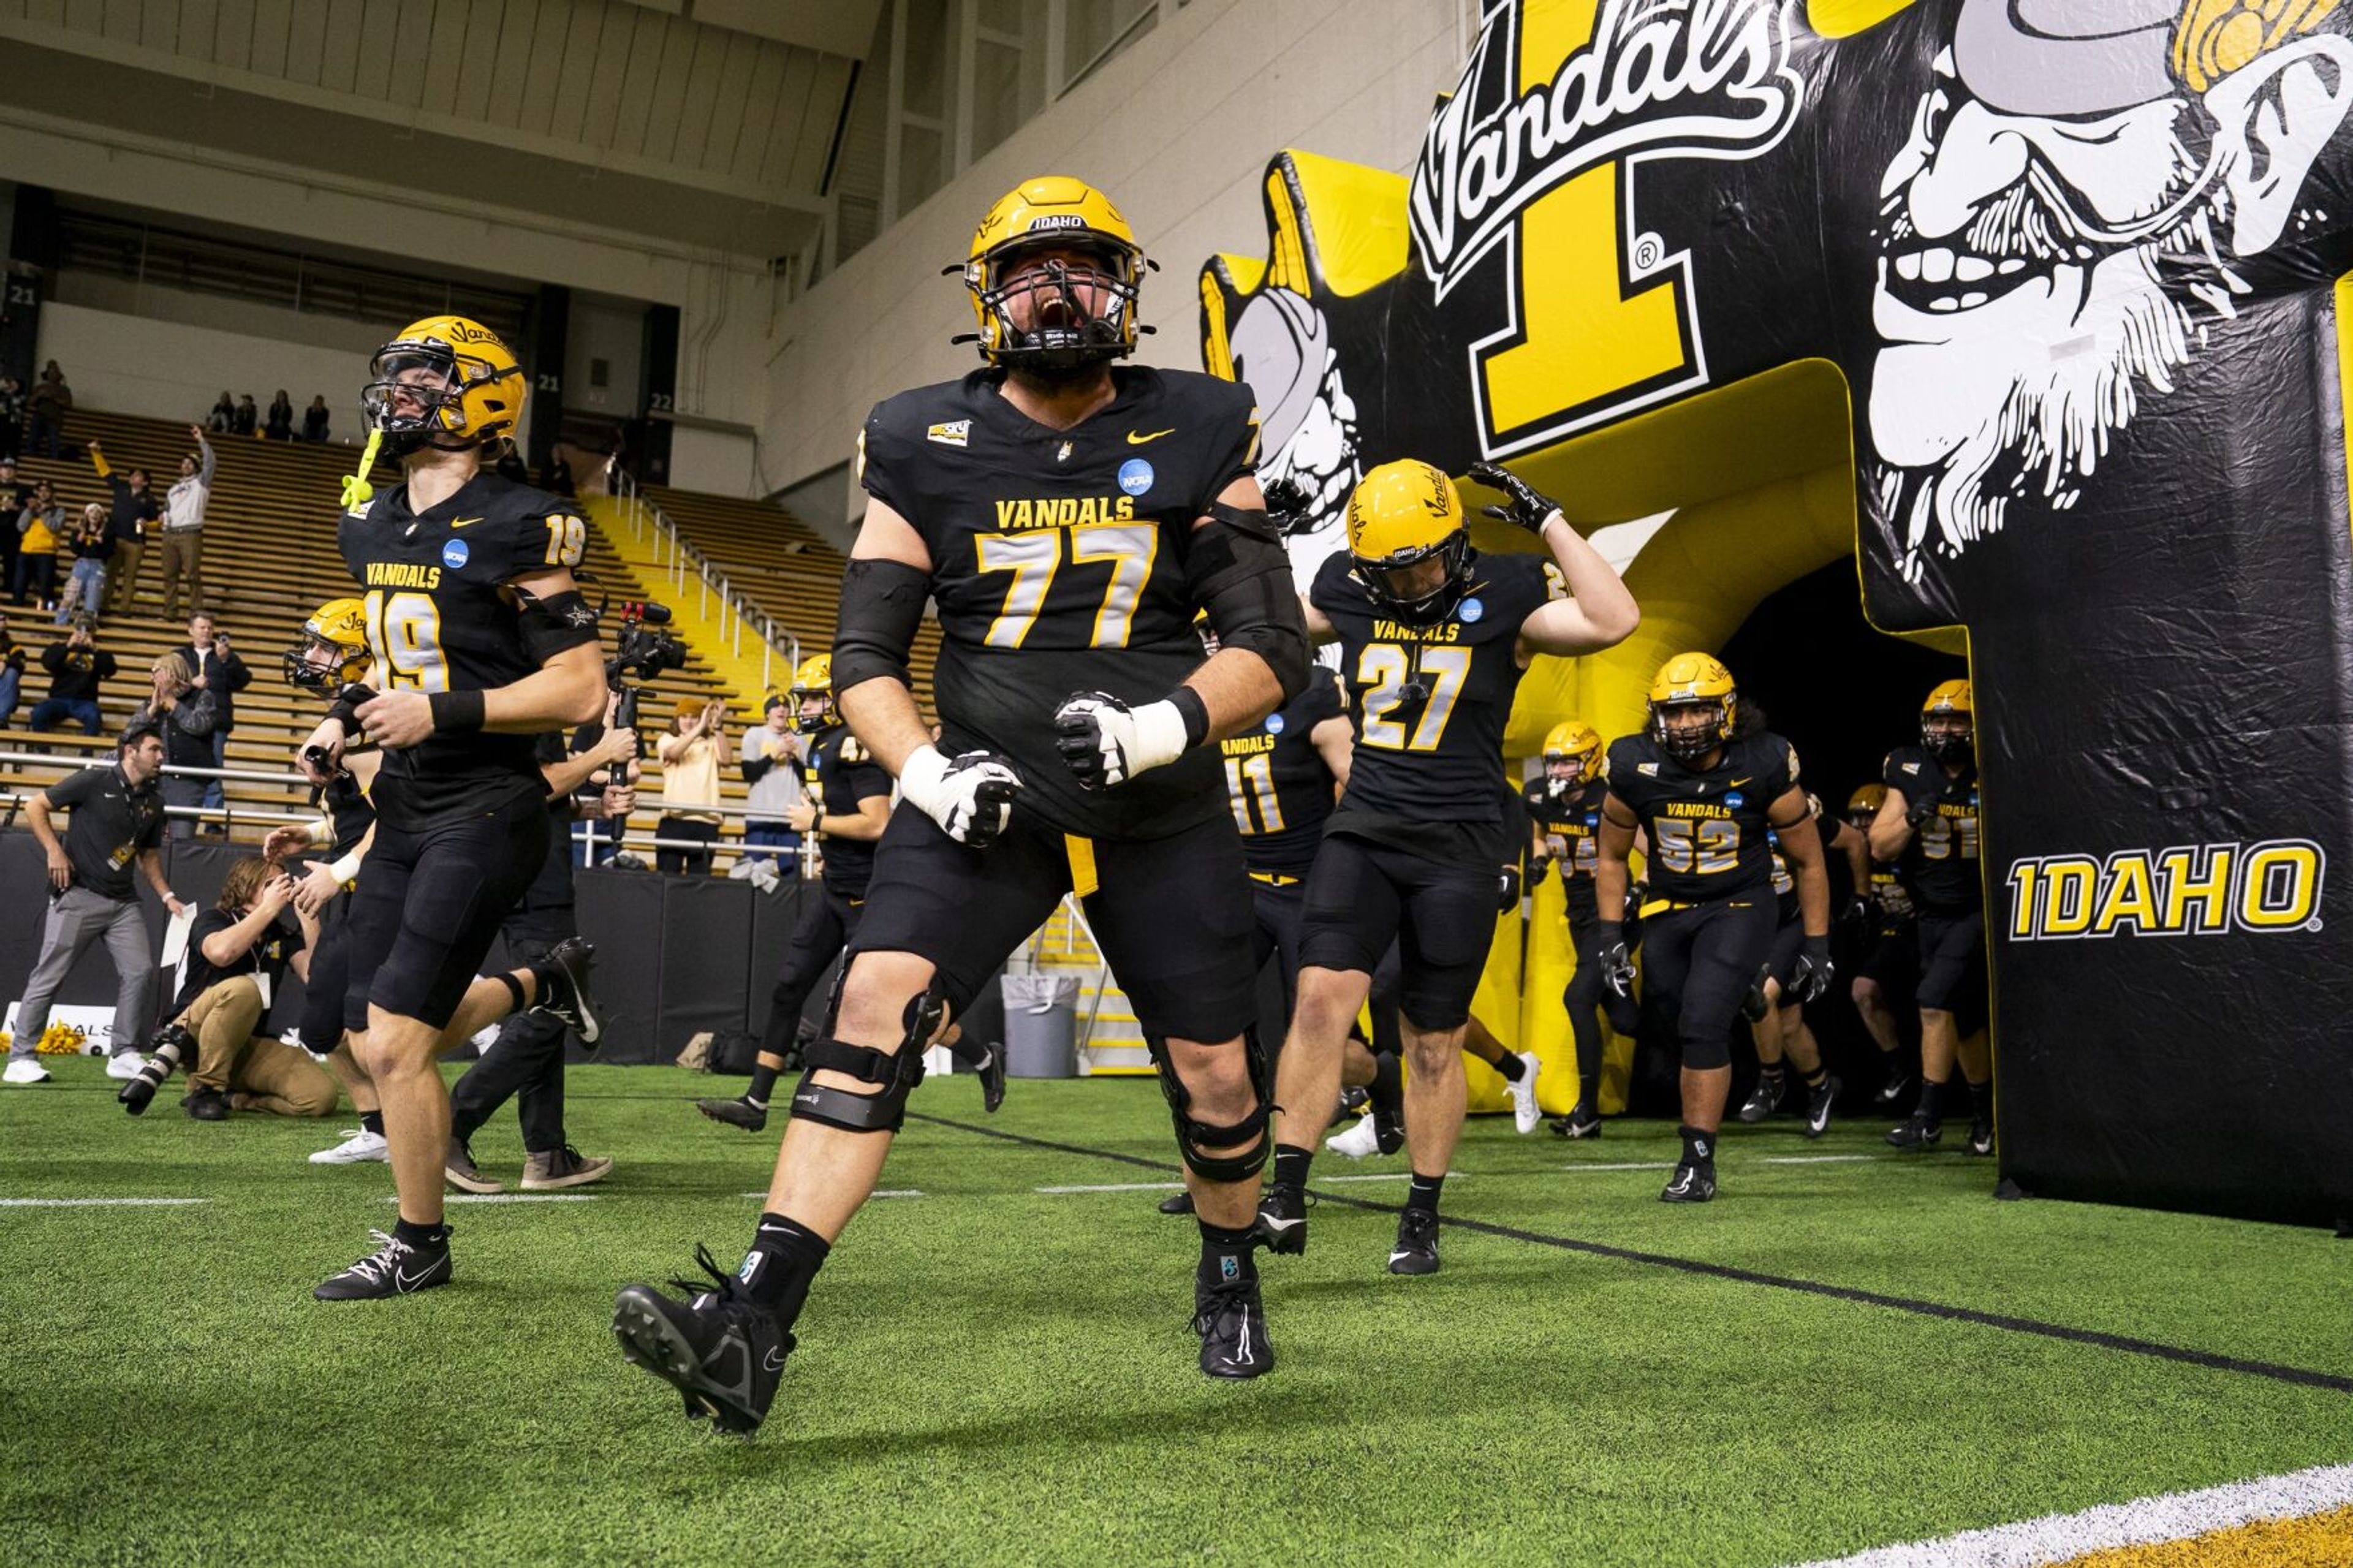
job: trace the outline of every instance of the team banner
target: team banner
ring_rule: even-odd
[[[1294,543],[1303,572],[1338,545],[1341,502],[1366,468],[1410,454],[1460,473],[1481,458],[1507,462],[1597,528],[1672,509],[1627,568],[1647,623],[1616,655],[1532,672],[1512,732],[1516,750],[1570,711],[1619,734],[1639,721],[1637,679],[1675,646],[1717,646],[1766,593],[1846,552],[1857,556],[1865,613],[1882,629],[1968,647],[1976,689],[2004,1171],[2032,1193],[2323,1222],[2353,1217],[2353,925],[2329,860],[2353,835],[2353,542],[2348,531],[2337,279],[2353,264],[2353,18],[2333,0],[1496,0],[1408,176],[1286,152],[1268,168],[1268,255],[1214,257],[1200,275],[1205,362],[1257,391],[1271,472],[1294,474],[1317,498],[1317,529]]]

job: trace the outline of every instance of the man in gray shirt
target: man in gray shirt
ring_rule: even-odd
[[[164,763],[164,742],[154,730],[134,728],[121,737],[116,764],[86,768],[35,795],[26,809],[26,822],[46,853],[51,894],[41,947],[18,1008],[6,1067],[0,1079],[10,1085],[37,1084],[50,1079],[36,1055],[57,992],[84,950],[102,937],[119,975],[110,1078],[132,1079],[141,1068],[137,1046],[150,1021],[150,995],[154,963],[133,887],[133,865],[173,915],[185,907],[169,889],[160,866],[165,811],[156,782]],[[58,805],[71,809],[62,841],[50,817]]]
[[[797,853],[801,836],[788,826],[788,810],[807,799],[803,782],[804,742],[795,730],[793,707],[783,696],[772,694],[765,700],[764,724],[747,729],[741,739],[739,760],[743,776],[749,786],[746,802],[744,873],[767,887],[777,877],[797,874],[796,866],[776,863]]]

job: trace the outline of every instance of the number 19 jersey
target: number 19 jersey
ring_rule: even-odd
[[[866,490],[905,518],[926,543],[943,639],[934,688],[945,753],[983,748],[1009,761],[1026,785],[1016,806],[1069,835],[1152,839],[1185,830],[1228,810],[1219,755],[1208,746],[1105,793],[1082,790],[1057,749],[1053,712],[1071,695],[1098,690],[1138,706],[1162,698],[1203,661],[1184,573],[1195,525],[1228,484],[1254,471],[1259,429],[1249,387],[1195,373],[1124,366],[1113,369],[1114,400],[1075,427],[1060,431],[1031,420],[1001,395],[1002,373],[991,370],[902,394],[875,406],[860,438],[859,476]]]

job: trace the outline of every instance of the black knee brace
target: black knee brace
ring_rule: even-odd
[[[1269,1157],[1271,1141],[1265,1133],[1272,1109],[1266,1059],[1253,1030],[1246,1030],[1241,1039],[1253,1093],[1253,1106],[1238,1122],[1223,1125],[1206,1123],[1189,1115],[1190,1094],[1173,1066],[1163,1042],[1155,1037],[1146,1042],[1165,1095],[1171,1109],[1181,1158],[1191,1171],[1214,1183],[1236,1183],[1258,1174]],[[1249,1140],[1250,1146],[1238,1153],[1213,1156],[1203,1152],[1206,1147],[1230,1147]]]
[[[807,1069],[792,1097],[790,1114],[852,1132],[893,1131],[902,1127],[907,1096],[924,1079],[923,1050],[945,1020],[947,1001],[935,985],[908,1002],[904,1016],[905,1032],[896,1054],[888,1054],[827,1037],[811,1041],[803,1056]],[[838,1071],[879,1087],[870,1094],[816,1084],[815,1076],[820,1070]]]

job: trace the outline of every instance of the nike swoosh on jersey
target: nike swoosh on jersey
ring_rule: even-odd
[[[454,531],[465,528],[485,520],[481,515],[469,518],[455,520],[449,525]]]
[[[1174,432],[1174,427],[1147,433],[1129,431],[1126,437],[1127,443],[1133,445],[1146,444]]]
[[[1740,787],[1753,781],[1753,774],[1751,777],[1736,778],[1730,781],[1727,787],[1732,788]]]

